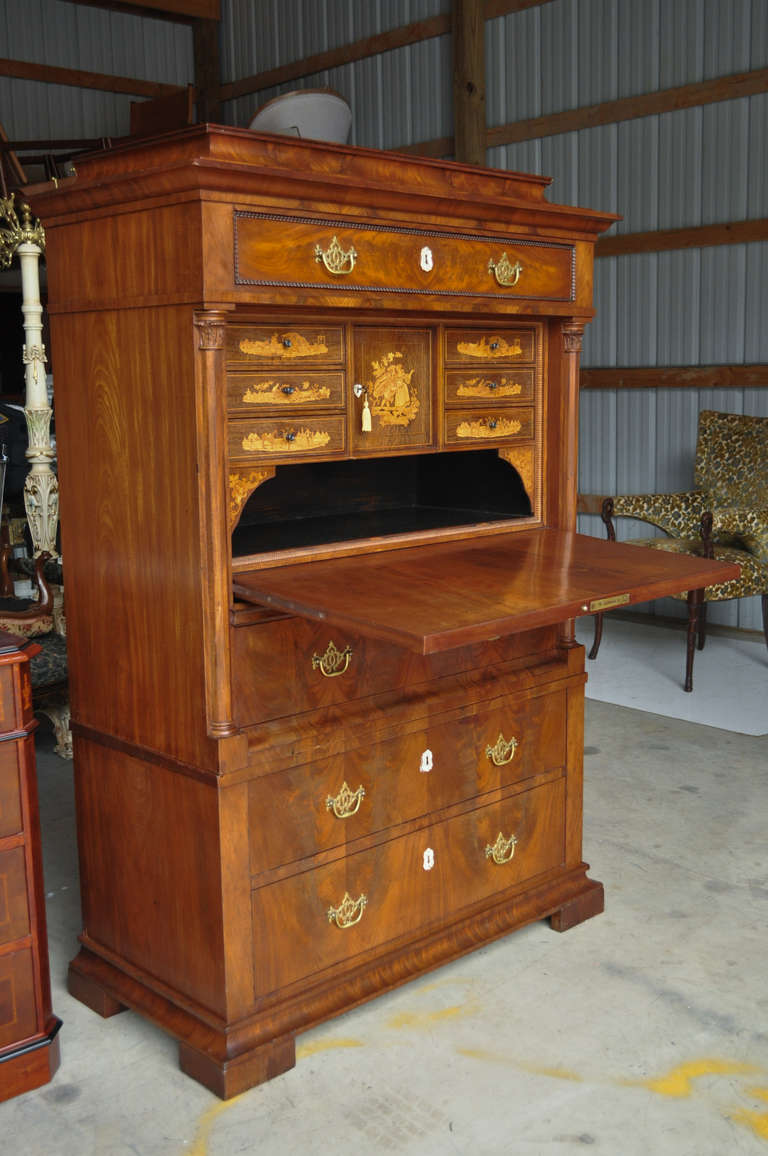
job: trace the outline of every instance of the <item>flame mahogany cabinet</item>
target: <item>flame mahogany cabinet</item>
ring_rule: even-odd
[[[38,807],[34,737],[36,725],[33,712],[28,660],[40,651],[39,645],[0,631],[0,1102],[49,1082],[59,1066],[59,1019],[52,1014]]]
[[[32,206],[45,223],[57,412],[84,929],[69,975],[70,991],[104,1016],[132,1007],[179,1039],[181,1068],[225,1098],[291,1067],[296,1033],[535,919],[564,930],[602,910],[604,893],[581,860],[584,651],[574,643],[573,616],[691,586],[730,568],[575,536],[578,366],[582,327],[592,318],[593,241],[614,218],[546,202],[546,179],[205,125],[85,157],[73,178],[32,191]]]

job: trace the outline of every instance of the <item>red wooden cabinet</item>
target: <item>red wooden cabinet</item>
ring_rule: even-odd
[[[45,223],[68,601],[69,658],[84,921],[81,950],[70,966],[70,991],[104,1015],[133,1007],[179,1038],[182,1068],[225,1097],[290,1067],[296,1033],[536,918],[562,930],[602,910],[603,894],[581,858],[584,651],[575,645],[572,620],[602,600],[628,602],[727,577],[728,566],[608,545],[575,535],[578,365],[581,335],[592,314],[592,247],[614,218],[545,202],[543,179],[206,126],[84,157],[74,179],[30,192],[33,207]]]
[[[35,762],[34,729],[28,661],[40,648],[6,633],[0,633],[0,1102],[48,1082],[59,1065],[58,1019],[52,1014],[51,1003]]]

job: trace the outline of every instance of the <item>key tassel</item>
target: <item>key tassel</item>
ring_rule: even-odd
[[[372,428],[372,424],[371,413],[369,405],[367,393],[366,392],[362,413],[362,432],[371,432]]]

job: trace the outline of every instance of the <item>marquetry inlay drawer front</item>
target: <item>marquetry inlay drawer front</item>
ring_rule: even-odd
[[[10,943],[28,934],[30,929],[24,847],[15,847],[0,853],[0,945]]]
[[[226,327],[226,355],[228,364],[235,365],[273,364],[288,367],[313,364],[326,365],[343,362],[344,356],[344,333],[342,327],[322,327],[292,326],[232,324]]]
[[[258,374],[230,373],[227,378],[227,406],[229,414],[238,414],[299,409],[342,408],[344,404],[344,373],[338,372],[284,371],[279,367],[274,370],[266,370]]]
[[[22,819],[19,784],[19,744],[15,741],[0,742],[0,838],[14,834],[22,830]]]
[[[249,788],[249,818],[252,874],[303,859],[315,853],[442,810],[446,807],[563,767],[565,760],[566,724],[565,691],[524,701],[508,698],[463,719],[437,720],[423,731],[365,747],[348,750],[304,767],[297,767],[253,780]]]
[[[0,955],[0,1048],[34,1035],[38,1029],[34,987],[34,967],[31,949],[27,948],[4,955]]]
[[[508,364],[514,365],[534,362],[535,356],[535,335],[531,329],[449,329],[445,330],[445,363],[480,366],[487,371],[489,364],[495,365]]]
[[[346,431],[344,417],[317,417],[310,414],[302,416],[286,414],[267,417],[260,420],[231,420],[228,425],[229,456],[230,462],[236,463],[277,460],[281,461],[322,456],[329,457],[344,454],[346,446]]]
[[[392,224],[355,223],[338,218],[271,217],[267,214],[235,212],[236,247],[235,284],[401,293],[445,295],[447,299],[464,296],[497,299],[528,298],[568,301],[574,299],[574,252],[573,245],[461,231],[445,233]]]
[[[232,628],[232,688],[234,719],[239,727],[346,702],[475,669],[486,669],[495,664],[550,650],[555,644],[554,629],[547,628],[533,633],[506,635],[492,642],[463,647],[428,656],[419,656],[401,647],[350,632],[339,631],[301,617],[289,617]]]
[[[511,408],[487,408],[472,410],[450,410],[445,412],[445,442],[450,445],[466,445],[480,442],[491,443],[502,441],[529,439],[533,437],[534,429],[534,409],[529,407]]]
[[[463,406],[472,406],[482,403],[489,403],[495,406],[520,402],[532,402],[534,395],[534,368],[500,368],[488,370],[484,369],[476,370],[448,371],[445,376],[445,404],[452,407]]]
[[[564,862],[565,780],[557,780],[320,867],[252,891],[252,909],[259,996],[394,940],[409,936],[458,914],[463,908],[489,900],[559,866]],[[261,931],[269,927],[268,947]]]

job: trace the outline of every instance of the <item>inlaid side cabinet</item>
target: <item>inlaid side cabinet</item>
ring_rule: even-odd
[[[33,718],[28,660],[41,649],[37,645],[0,631],[0,1102],[49,1082],[59,1065],[58,1019],[52,1013],[51,1002],[37,793],[34,733],[37,724]]]
[[[294,1038],[305,1029],[535,919],[564,930],[602,910],[603,892],[581,859],[584,651],[574,643],[573,617],[717,580],[734,571],[715,563],[601,542],[575,534],[579,349],[591,314],[594,239],[614,218],[546,201],[547,179],[201,125],[80,159],[76,176],[28,194],[46,229],[64,549],[67,560],[69,660],[84,928],[69,974],[70,991],[103,1016],[134,1008],[177,1037],[183,1069],[225,1098],[279,1073],[294,1063]]]

